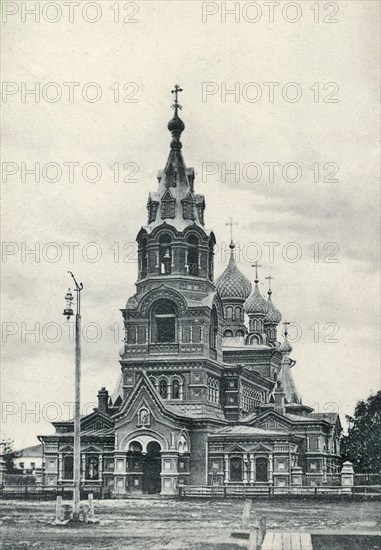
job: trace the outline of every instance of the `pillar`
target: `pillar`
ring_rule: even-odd
[[[103,480],[103,455],[101,454],[99,454],[99,481],[102,482]]]
[[[302,479],[303,473],[302,468],[298,466],[294,466],[293,468],[292,466],[291,473],[292,485],[295,486],[301,486],[302,484]]]
[[[62,453],[59,453],[58,460],[58,481],[59,483],[62,482],[63,478],[63,458]]]
[[[175,450],[171,450],[167,451],[161,451],[161,461],[162,465],[161,472],[161,495],[173,496],[177,495],[178,471],[178,452]]]
[[[244,454],[243,457],[243,483],[246,484],[248,483],[248,468],[249,464],[248,459],[248,454]]]
[[[82,460],[82,472],[81,481],[83,482],[85,481],[86,473],[86,455],[84,454],[83,453],[81,458]]]
[[[342,488],[341,492],[344,493],[352,493],[352,488],[354,484],[354,475],[353,464],[348,461],[344,462],[344,463],[342,467],[341,474],[341,484]]]
[[[273,484],[273,454],[270,454],[269,457],[269,482],[272,486]]]
[[[224,484],[228,484],[229,480],[229,456],[228,454],[224,454]]]
[[[253,485],[255,482],[255,464],[254,453],[250,453],[249,458],[250,456],[250,476],[249,483]]]

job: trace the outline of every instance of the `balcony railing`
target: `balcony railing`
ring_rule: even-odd
[[[154,343],[149,345],[149,353],[152,354],[173,355],[175,355],[179,353],[179,345],[175,343]]]

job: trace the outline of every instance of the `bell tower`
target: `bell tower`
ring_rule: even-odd
[[[128,395],[132,388],[139,370],[144,369],[156,387],[162,398],[183,407],[185,402],[211,402],[214,407],[219,407],[219,391],[222,351],[223,306],[214,282],[214,262],[213,249],[216,242],[213,232],[205,228],[205,197],[195,192],[195,169],[186,167],[182,152],[181,136],[185,126],[178,113],[183,109],[179,102],[180,86],[176,85],[172,91],[174,98],[172,106],[173,116],[167,125],[171,135],[170,150],[164,169],[158,171],[158,189],[149,194],[147,205],[148,215],[147,225],[142,226],[137,236],[138,250],[138,270],[135,293],[127,302],[126,307],[122,310],[126,333],[124,346],[120,353],[122,369],[124,374],[124,394]]]
[[[159,279],[173,282],[180,277],[183,281],[188,279],[197,285],[197,281],[209,283],[208,289],[213,290],[213,249],[215,242],[214,234],[205,230],[204,223],[205,200],[203,195],[196,194],[194,187],[195,174],[193,168],[187,168],[182,153],[182,144],[180,139],[185,126],[178,113],[182,108],[178,100],[178,94],[184,90],[177,84],[172,92],[174,96],[172,107],[174,111],[173,117],[167,125],[172,137],[169,155],[164,169],[158,172],[158,190],[149,194],[147,205],[148,215],[148,224],[140,230],[137,237],[139,270],[137,283],[138,293],[150,283]]]

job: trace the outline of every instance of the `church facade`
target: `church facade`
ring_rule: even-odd
[[[122,310],[125,329],[125,342],[120,354],[121,377],[112,397],[104,387],[98,392],[98,408],[81,420],[82,487],[90,489],[100,489],[104,494],[120,496],[136,493],[175,495],[181,485],[238,485],[263,487],[329,483],[339,472],[341,424],[337,414],[317,413],[303,403],[294,383],[292,372],[295,363],[285,327],[282,342],[278,342],[278,332],[282,317],[272,300],[271,287],[266,299],[261,295],[257,268],[254,286],[237,268],[233,238],[230,244],[230,260],[224,272],[215,281],[213,252],[216,240],[213,232],[205,228],[205,196],[195,193],[195,169],[186,167],[182,153],[181,135],[185,125],[180,118],[176,86],[173,118],[168,125],[172,138],[166,167],[158,172],[158,189],[147,197],[148,223],[137,233],[138,253],[138,270],[135,293]],[[44,449],[44,484],[71,486],[73,473],[73,421],[55,422],[55,435],[39,437]]]

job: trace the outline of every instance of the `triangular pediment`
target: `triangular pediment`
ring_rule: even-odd
[[[120,410],[115,416],[115,420],[117,427],[123,424],[131,422],[134,420],[139,423],[138,415],[142,408],[146,408],[151,416],[159,422],[165,423],[169,420],[176,424],[179,428],[188,419],[182,415],[175,412],[171,408],[160,396],[152,382],[143,370],[141,375],[137,381],[131,393],[123,404]]]
[[[293,425],[292,421],[281,414],[273,410],[265,412],[254,418],[250,420],[250,425],[266,430],[270,430],[279,431],[289,430]]]
[[[235,444],[236,445],[234,445],[228,449],[228,452],[231,453],[237,452],[238,453],[247,452],[247,450],[240,446]]]
[[[269,447],[261,443],[260,444],[255,446],[251,451],[252,452],[257,452],[255,453],[262,452],[267,453],[272,452],[272,449]]]
[[[99,429],[110,428],[113,426],[113,422],[109,416],[95,409],[93,412],[81,419],[81,430],[85,431],[88,430],[94,430]]]

